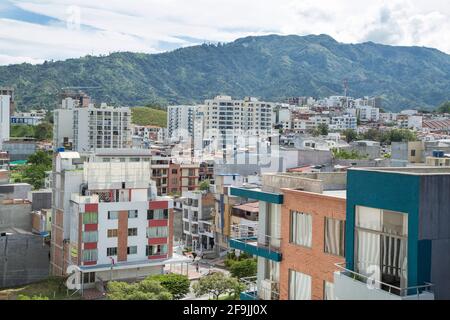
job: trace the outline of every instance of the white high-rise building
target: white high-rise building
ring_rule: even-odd
[[[85,152],[105,148],[127,148],[131,147],[131,112],[129,108],[125,107],[113,107],[103,104],[98,108],[91,104],[87,107],[79,107],[73,103],[71,98],[63,99],[62,108],[55,110],[54,117],[54,148],[66,147],[72,143],[72,151]]]
[[[167,130],[168,138],[176,140],[185,139],[189,136],[192,137],[194,134],[194,123],[196,114],[199,109],[199,106],[183,105],[178,105],[176,106],[168,106],[167,111]]]
[[[3,141],[8,141],[10,136],[10,96],[8,95],[0,95],[0,150],[2,150],[3,145]]]

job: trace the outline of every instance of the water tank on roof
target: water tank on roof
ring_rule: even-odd
[[[57,152],[64,152],[65,150],[65,148],[63,147],[61,147],[57,149]]]
[[[444,151],[435,150],[432,152],[433,156],[434,157],[443,158],[444,156]]]

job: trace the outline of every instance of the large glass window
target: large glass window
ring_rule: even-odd
[[[311,300],[311,276],[289,269],[289,300]]]
[[[147,237],[150,238],[156,238],[167,237],[168,235],[168,227],[166,226],[162,226],[164,227],[151,227],[147,228]]]
[[[325,217],[325,243],[324,252],[340,256],[344,256],[344,250],[345,244],[344,240],[345,230],[345,221]]]
[[[87,231],[82,233],[82,239],[84,243],[88,243],[97,242],[98,240],[98,231]]]
[[[158,255],[162,255],[167,254],[167,245],[148,245],[150,246],[146,246],[146,254],[147,256]]]
[[[83,261],[85,262],[96,261],[98,253],[97,254],[97,249],[93,249],[89,250],[83,250]]]
[[[355,252],[355,271],[378,281],[394,286],[403,288],[407,286],[407,248],[408,226],[408,216],[404,213],[387,210],[357,206],[356,211]],[[383,286],[377,283],[376,286],[386,290]]]
[[[168,209],[156,209],[154,210],[148,210],[147,213],[147,219],[149,220],[153,220],[153,219],[157,220],[162,219],[168,219]]]
[[[291,211],[291,223],[290,242],[299,245],[310,247],[312,246],[312,216],[306,213],[294,211]]]
[[[98,222],[98,213],[96,212],[85,212],[83,215],[83,224],[97,224]]]

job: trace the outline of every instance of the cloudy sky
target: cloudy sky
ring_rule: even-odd
[[[92,54],[96,55],[119,51],[127,51],[155,53],[206,42],[230,42],[242,36],[272,34],[329,34],[340,42],[353,43],[368,41],[396,45],[413,45],[433,47],[450,54],[450,1],[445,0],[257,0],[71,0],[0,0],[0,65],[25,62],[38,63],[51,59],[58,60]]]

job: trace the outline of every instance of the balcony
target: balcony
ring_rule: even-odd
[[[418,286],[402,288],[391,285],[366,276],[345,268],[345,263],[336,265],[340,270],[334,272],[334,282],[336,298],[340,300],[434,300],[434,295],[432,291],[433,284],[428,283]]]
[[[240,293],[240,300],[279,300],[279,291],[278,287],[279,287],[278,283],[266,279],[261,281],[259,290],[258,291],[257,278],[255,275],[254,277],[249,277],[241,278],[240,281],[246,286],[246,290]]]
[[[243,251],[249,254],[265,258],[279,263],[282,259],[282,255],[279,246],[281,239],[279,238],[268,235],[262,235],[257,233],[257,224],[249,226],[250,225],[232,226],[231,235],[229,242],[230,247],[239,250]]]

